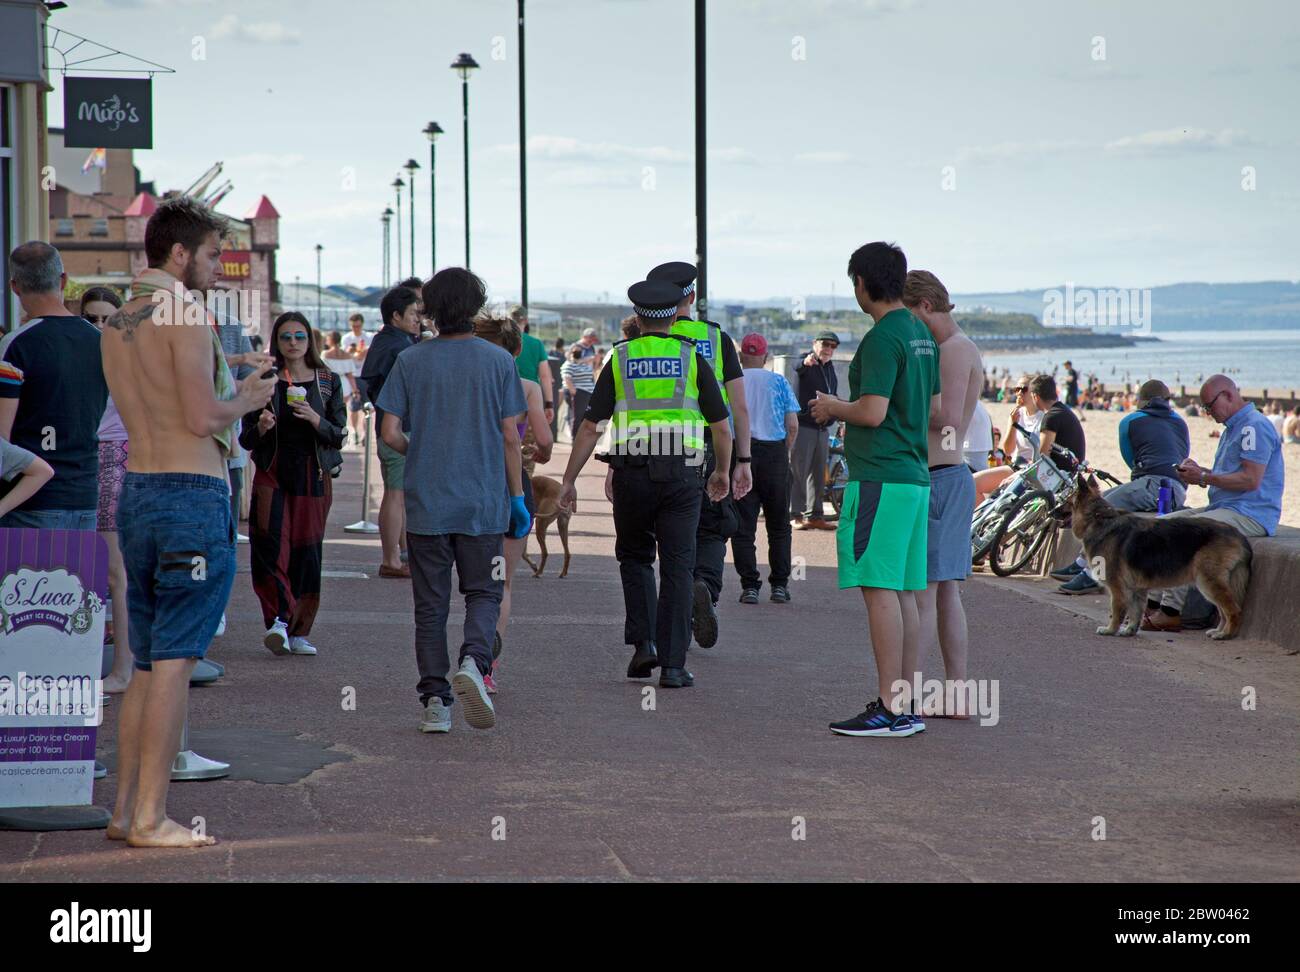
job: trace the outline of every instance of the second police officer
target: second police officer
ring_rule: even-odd
[[[744,498],[752,486],[750,430],[742,367],[735,346],[729,335],[713,322],[692,317],[692,308],[696,303],[696,266],[686,262],[670,262],[654,267],[646,279],[665,281],[679,288],[679,302],[670,333],[691,338],[714,374],[734,423],[734,459],[730,467],[724,463],[720,467],[731,470],[732,498],[717,502],[707,501],[702,504],[697,531],[693,583],[692,628],[695,640],[701,647],[710,648],[718,641],[718,621],[716,607],[722,589],[727,543],[740,527],[739,513],[734,503]],[[716,460],[711,435],[705,431],[705,476],[712,474]]]
[[[660,666],[660,687],[690,687],[694,678],[684,665],[690,640],[696,534],[702,498],[704,426],[710,427],[719,465],[704,487],[714,503],[728,495],[731,445],[727,408],[716,378],[691,338],[669,334],[681,297],[681,288],[663,281],[643,281],[630,287],[627,294],[638,316],[641,336],[615,344],[600,375],[575,439],[564,475],[561,508],[576,509],[576,480],[600,438],[598,423],[611,419],[609,463],[613,469],[613,510],[618,560],[625,604],[624,641],[636,649],[627,670],[628,678],[647,678]],[[660,589],[656,595],[654,564],[657,550],[660,566]]]

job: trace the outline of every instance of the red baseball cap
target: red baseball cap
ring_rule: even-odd
[[[744,336],[741,343],[741,352],[748,355],[762,355],[767,353],[767,343],[765,339],[761,334],[755,333],[751,333]]]

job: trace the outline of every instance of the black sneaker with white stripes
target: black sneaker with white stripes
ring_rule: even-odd
[[[828,729],[836,734],[851,736],[869,736],[887,738],[901,738],[913,735],[921,731],[909,715],[903,714],[895,715],[879,698],[869,704],[863,712],[850,719],[830,724]]]

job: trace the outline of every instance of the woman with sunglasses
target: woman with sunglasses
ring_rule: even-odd
[[[98,472],[97,530],[106,543],[109,555],[108,574],[112,620],[112,636],[114,655],[112,670],[104,680],[104,690],[108,695],[126,692],[133,670],[129,640],[126,580],[124,563],[119,544],[116,517],[119,497],[126,472],[128,449],[127,431],[110,395],[98,431]],[[109,319],[122,305],[121,299],[112,289],[105,287],[90,287],[82,294],[80,305],[80,315],[102,331]]]
[[[975,473],[976,497],[976,507],[1017,468],[1034,459],[1034,444],[1014,427],[1018,424],[1031,433],[1037,433],[1044,413],[1037,409],[1028,390],[1030,379],[1029,375],[1022,375],[1012,388],[1015,404],[1011,411],[1001,445],[1004,454],[1012,459],[1010,464],[988,468]]]
[[[250,562],[254,590],[261,604],[266,631],[263,644],[274,654],[316,655],[318,650],[307,640],[319,605],[324,531],[332,497],[332,475],[341,464],[340,450],[346,435],[346,394],[340,380],[327,368],[317,352],[314,332],[303,314],[289,311],[275,320],[269,342],[279,378],[272,400],[263,410],[243,416],[240,443],[249,451],[255,467],[249,514]]]

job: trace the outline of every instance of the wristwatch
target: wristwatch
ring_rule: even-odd
[[[1200,483],[1201,487],[1205,487],[1207,484],[1207,471],[1204,469],[1202,469],[1200,475]]]
[[[736,463],[751,463],[753,457],[736,457]]]

